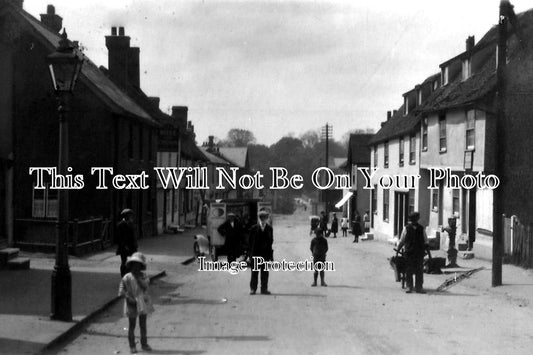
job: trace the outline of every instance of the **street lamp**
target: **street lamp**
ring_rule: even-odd
[[[68,113],[68,104],[83,64],[83,57],[68,41],[66,32],[64,29],[58,46],[55,52],[46,57],[54,90],[58,100],[59,126],[59,149],[58,166],[59,174],[66,175],[69,162],[68,154],[69,150],[67,113]],[[69,214],[69,201],[68,190],[59,188],[58,193],[58,217],[56,225],[56,256],[51,285],[51,318],[64,321],[72,321],[72,314],[71,275],[68,260],[68,248],[69,232],[68,228]]]

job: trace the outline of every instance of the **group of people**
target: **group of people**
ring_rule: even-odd
[[[117,226],[116,240],[117,246],[116,254],[121,258],[120,272],[122,277],[119,287],[119,296],[124,297],[124,313],[129,322],[128,339],[131,353],[137,353],[134,334],[137,318],[139,319],[141,347],[146,351],[152,350],[147,341],[146,316],[154,310],[148,291],[149,285],[149,279],[144,271],[146,267],[146,257],[138,251],[133,222],[133,211],[127,208],[121,212],[122,219]],[[426,293],[423,289],[423,259],[428,246],[427,236],[423,227],[418,223],[419,214],[415,212],[410,214],[408,223],[402,231],[397,251],[404,249],[403,253],[407,263],[406,277],[407,293]],[[266,261],[273,261],[273,227],[267,223],[269,215],[266,211],[259,211],[258,216],[258,223],[249,230],[250,234],[247,251],[248,257],[261,257]],[[230,213],[227,220],[218,228],[218,232],[225,237],[225,246],[229,262],[235,261],[243,253],[243,234],[244,228],[237,219],[235,214]],[[327,217],[323,211],[319,225],[313,230],[315,237],[311,240],[310,247],[314,263],[325,262],[328,249],[328,243],[325,237],[332,232],[335,239],[338,228],[337,216],[333,214],[331,229],[327,229]],[[269,273],[263,264],[256,270],[252,267],[250,283],[250,295],[255,295],[260,282],[260,293],[267,295],[271,294],[268,288]],[[312,286],[316,288],[319,274],[321,286],[326,286],[324,271],[317,271],[315,266]],[[347,220],[345,216],[340,220],[344,237],[347,233]],[[352,227],[352,232],[357,240],[362,231]],[[355,226],[362,226],[356,221]]]
[[[269,216],[268,212],[263,210],[258,212],[258,223],[252,226],[249,230],[249,239],[246,244],[244,238],[245,227],[241,225],[236,215],[232,213],[228,213],[226,221],[218,227],[218,231],[225,239],[224,247],[227,254],[228,262],[233,262],[244,252],[248,258],[260,257],[267,261],[273,261],[273,227],[267,223]],[[272,294],[268,289],[268,283],[269,273],[265,268],[265,264],[259,264],[258,270],[252,269],[250,284],[250,295],[255,295],[257,291],[259,280],[261,281],[260,288],[260,293],[266,295]]]
[[[331,226],[328,229],[329,217],[323,210],[320,217],[311,218],[311,227],[310,234],[316,233],[319,228],[326,238],[333,234],[333,238],[336,238],[339,228],[339,221],[335,213],[332,214]],[[353,243],[358,243],[360,236],[369,231],[370,225],[369,211],[366,211],[363,219],[364,225],[362,227],[360,215],[356,212],[355,219],[352,224],[351,231],[354,236]],[[340,221],[340,226],[343,237],[347,237],[349,228],[349,219],[344,215]]]

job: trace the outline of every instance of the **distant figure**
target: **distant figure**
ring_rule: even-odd
[[[358,212],[356,210],[355,215],[355,219],[353,222],[352,229],[352,233],[354,236],[353,244],[354,243],[358,243],[359,236],[363,234],[361,226],[361,218]]]
[[[120,255],[121,261],[120,269],[121,277],[123,277],[128,271],[126,264],[127,258],[137,251],[137,241],[135,235],[135,230],[133,222],[134,221],[133,217],[134,213],[131,209],[124,209],[121,213],[122,220],[118,223],[116,233],[116,238],[115,238],[117,245],[116,255]]]
[[[333,238],[336,238],[336,235],[338,231],[338,220],[335,213],[333,213],[331,227],[331,233],[333,233]]]
[[[319,226],[321,220],[320,217],[316,216],[312,216],[310,220],[310,231],[309,235],[311,235],[316,232],[316,231]]]
[[[426,251],[429,247],[425,228],[418,223],[419,217],[420,216],[418,212],[414,212],[409,215],[408,223],[403,229],[397,249],[399,251],[403,247],[405,247],[404,255],[407,261],[406,280],[408,289],[406,293],[413,293],[413,276],[416,278],[414,290],[418,293],[426,293],[423,290],[423,261]]]
[[[314,274],[314,281],[311,286],[316,288],[317,284],[317,280],[319,272],[317,269],[321,267],[320,264],[322,264],[322,269],[326,260],[326,254],[328,250],[328,241],[324,238],[324,234],[321,229],[317,229],[316,233],[316,237],[312,239],[310,246],[311,251],[313,256],[313,261],[315,269]],[[320,270],[320,274],[321,282],[321,286],[327,286],[324,279],[324,270]]]
[[[341,219],[341,225],[342,235],[343,237],[347,237],[348,223],[348,219],[345,214]]]
[[[321,211],[321,216],[319,228],[324,232],[327,237],[328,225],[328,217],[324,211]]]
[[[141,346],[143,350],[148,351],[152,350],[147,341],[147,330],[146,323],[147,315],[153,311],[153,307],[151,299],[148,292],[149,284],[149,279],[146,274],[141,270],[146,270],[146,258],[142,253],[136,252],[130,257],[128,257],[127,264],[131,271],[124,276],[120,283],[118,295],[124,298],[124,315],[129,319],[128,339],[131,353],[137,353],[134,331],[135,331],[137,316],[139,320]]]
[[[230,263],[234,261],[241,255],[242,251],[242,236],[243,232],[242,227],[240,221],[236,219],[235,213],[229,213],[227,216],[227,220],[221,225],[218,227],[218,231],[221,235],[225,237],[225,247],[227,254],[227,261]]]
[[[272,247],[273,243],[273,229],[267,222],[269,215],[267,211],[260,211],[258,215],[259,219],[259,223],[253,226],[250,231],[249,256],[253,261],[253,257],[261,257],[266,261],[273,261],[273,251]],[[259,270],[254,270],[253,265],[251,269],[250,294],[255,296],[257,288],[259,272],[261,273],[261,294],[271,295],[268,286],[269,273],[265,268],[264,264],[258,265]]]
[[[363,216],[364,228],[364,233],[369,233],[370,231],[370,217],[368,209]]]

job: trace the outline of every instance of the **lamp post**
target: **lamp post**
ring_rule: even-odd
[[[63,30],[59,46],[54,53],[50,54],[46,59],[55,93],[58,100],[59,128],[59,149],[58,166],[59,174],[66,175],[69,162],[68,154],[69,150],[67,113],[68,113],[68,104],[83,64],[83,56],[68,42],[66,31]],[[51,283],[51,318],[57,320],[72,321],[72,314],[71,275],[68,262],[68,242],[69,232],[68,228],[69,214],[69,202],[68,189],[58,189],[58,217],[56,225],[56,258]]]

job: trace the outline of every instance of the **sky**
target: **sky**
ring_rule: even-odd
[[[333,126],[333,137],[339,141],[350,130],[371,128],[377,131],[389,110],[397,109],[403,103],[402,95],[429,76],[439,72],[439,64],[465,50],[465,39],[473,34],[477,42],[498,20],[499,0],[424,0],[323,1],[121,0],[24,0],[24,9],[36,17],[45,12],[47,4],[53,4],[61,17],[70,39],[79,41],[88,57],[98,65],[108,66],[105,36],[110,34],[112,26],[123,26],[133,46],[140,47],[141,87],[147,95],[161,97],[161,109],[168,113],[171,106],[189,106],[189,119],[194,124],[198,145],[210,135],[223,139],[232,127],[251,130],[260,144],[270,145],[287,135],[298,136],[309,130],[318,130],[327,123]],[[517,13],[533,7],[529,0],[511,0]]]

